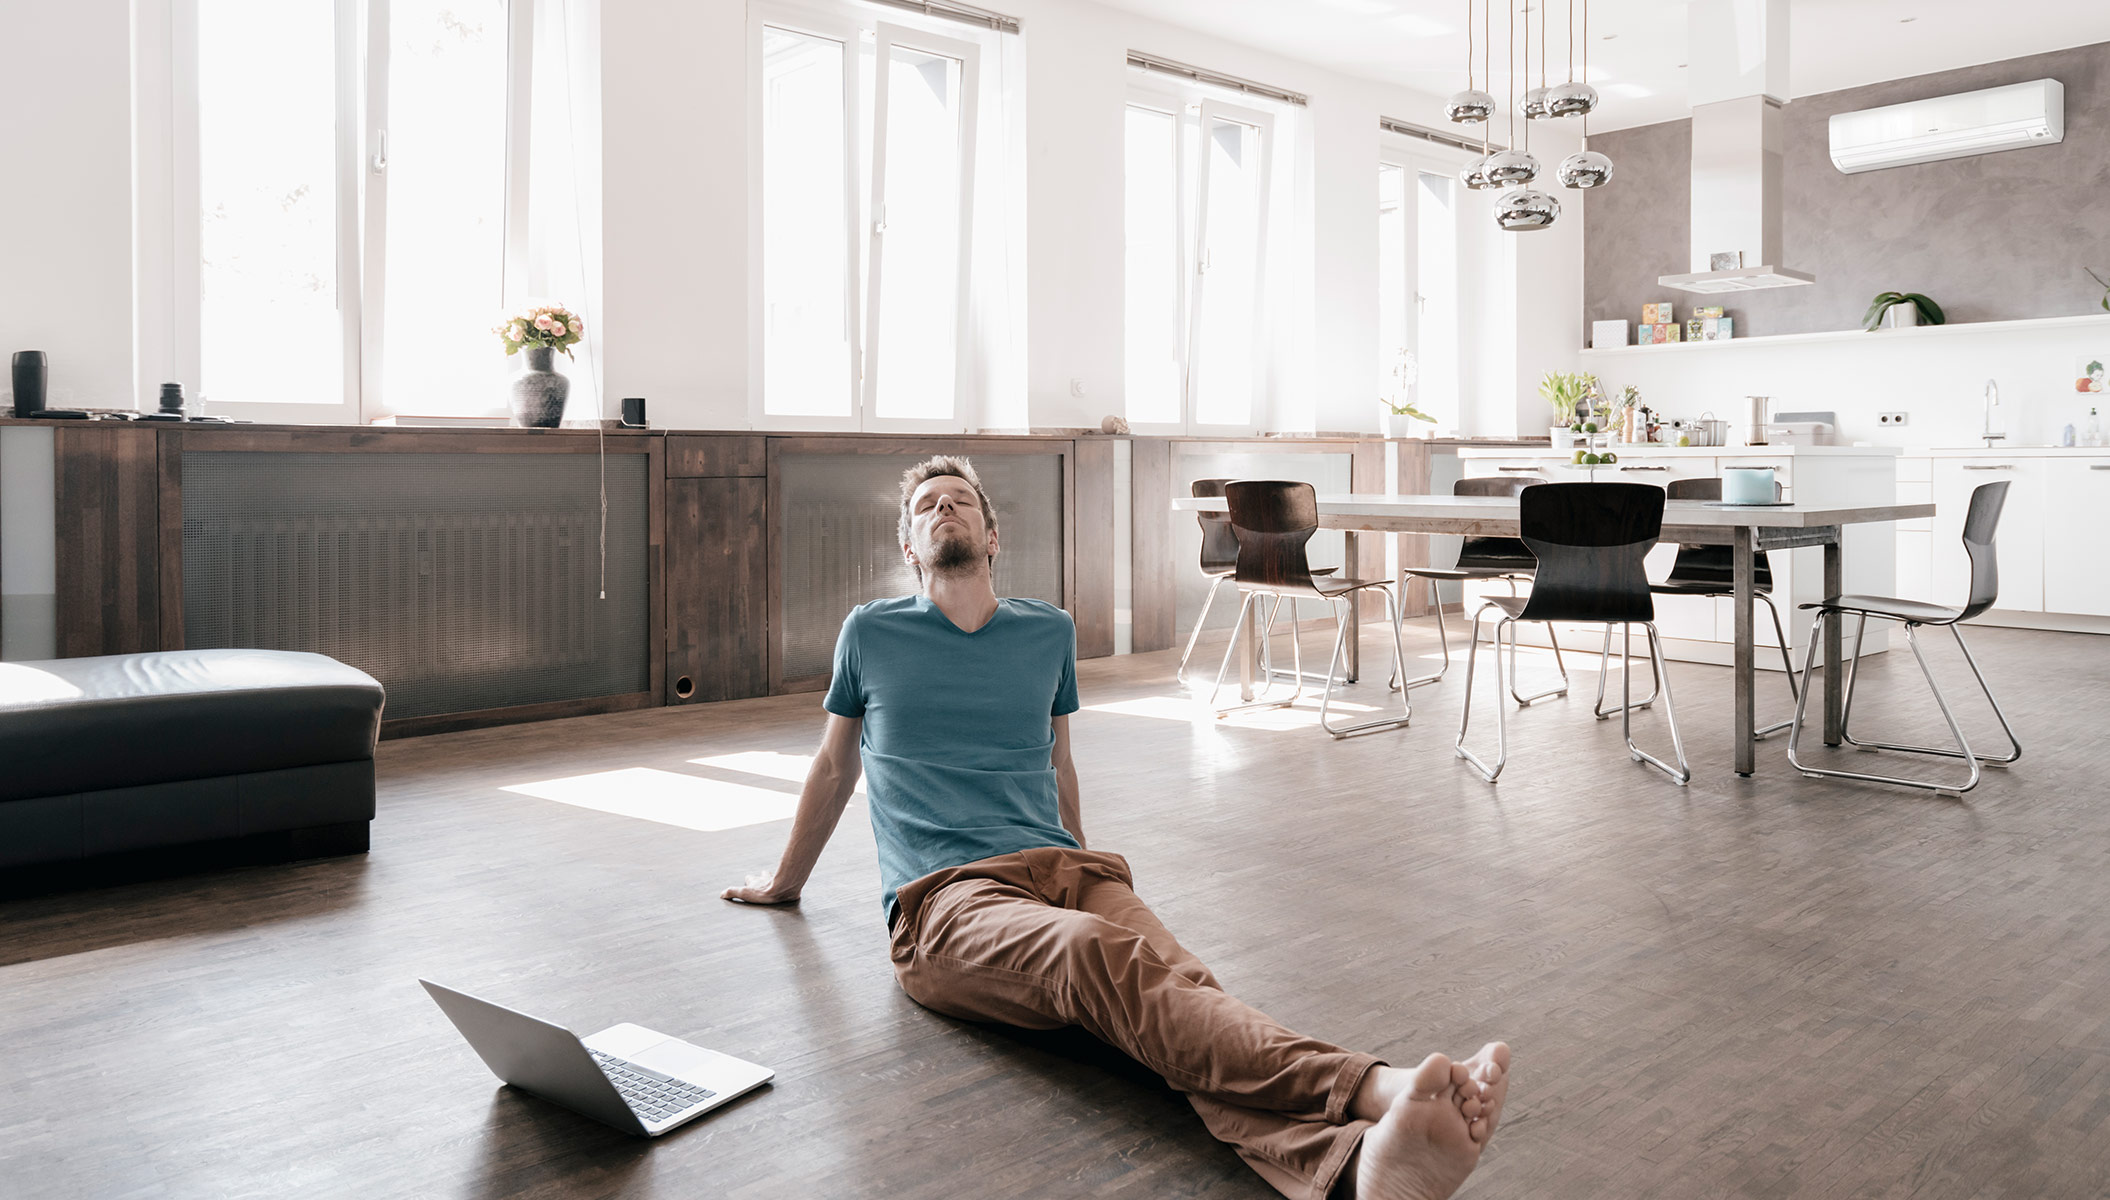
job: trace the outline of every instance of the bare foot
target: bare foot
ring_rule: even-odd
[[[1357,1153],[1354,1195],[1360,1200],[1441,1200],[1452,1195],[1476,1166],[1485,1142],[1473,1138],[1470,1127],[1488,1120],[1469,1121],[1459,1106],[1452,1062],[1442,1054],[1432,1054],[1409,1075],[1407,1086],[1373,1127],[1365,1133]],[[1468,1075],[1480,1059],[1468,1060]]]
[[[1508,1085],[1508,1070],[1511,1057],[1509,1048],[1505,1043],[1493,1042],[1486,1045],[1470,1059],[1453,1065],[1453,1078],[1462,1067],[1470,1081],[1477,1086],[1477,1094],[1470,1107],[1461,1102],[1461,1109],[1470,1121],[1472,1139],[1483,1146],[1491,1138],[1500,1121]]]
[[[1490,1043],[1471,1059],[1452,1062],[1448,1087],[1452,1098],[1468,1121],[1478,1120],[1482,1115],[1487,1083],[1506,1074],[1507,1046],[1500,1043]],[[1379,1064],[1367,1072],[1349,1104],[1348,1115],[1352,1119],[1377,1121],[1382,1118],[1399,1098],[1415,1091],[1411,1083],[1416,1071]],[[1491,1055],[1499,1046],[1501,1068],[1490,1071]]]

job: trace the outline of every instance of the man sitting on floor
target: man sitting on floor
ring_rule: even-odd
[[[1076,1025],[1138,1060],[1186,1095],[1209,1129],[1286,1196],[1437,1199],[1452,1194],[1475,1166],[1502,1115],[1510,1051],[1498,1042],[1459,1062],[1434,1053],[1411,1071],[1295,1033],[1230,996],[1137,897],[1123,857],[1087,851],[1067,718],[1077,707],[1074,622],[1065,611],[1038,600],[997,598],[990,569],[998,552],[997,514],[968,461],[940,455],[904,473],[899,525],[903,555],[922,581],[920,594],[875,601],[853,610],[838,635],[823,744],[805,781],[788,843],[775,874],[726,891],[723,898],[754,904],[794,903],[859,780],[861,751],[898,982],[918,1004],[956,1018],[1044,1030]]]

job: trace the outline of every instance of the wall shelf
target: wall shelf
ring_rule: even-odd
[[[2110,313],[1921,326],[1868,332],[1861,329],[1735,338],[1724,341],[1681,342],[1658,345],[1632,345],[1621,347],[1585,348],[1579,352],[1586,359],[1622,356],[1726,351],[1734,348],[1833,343],[1860,340],[1869,342],[1964,336],[1997,333],[2025,333],[2043,330],[2098,328],[2110,332]]]

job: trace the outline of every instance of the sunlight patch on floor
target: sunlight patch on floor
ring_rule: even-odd
[[[792,818],[798,798],[783,792],[648,768],[628,768],[508,786],[500,790],[578,807],[705,832],[713,832]]]
[[[814,756],[765,751],[748,751],[686,760],[696,765],[736,772],[802,785],[812,765]],[[861,794],[866,790],[861,779],[854,791]]]

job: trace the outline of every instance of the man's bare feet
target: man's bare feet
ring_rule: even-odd
[[[1358,1200],[1441,1200],[1452,1195],[1477,1165],[1485,1143],[1473,1137],[1470,1126],[1484,1122],[1492,1129],[1492,1119],[1468,1120],[1457,1098],[1461,1086],[1453,1079],[1453,1063],[1442,1054],[1432,1054],[1408,1076],[1407,1086],[1363,1137],[1355,1161],[1355,1195]],[[1482,1061],[1478,1056],[1467,1062],[1468,1074]]]
[[[1509,1049],[1503,1042],[1485,1044],[1472,1058],[1451,1062],[1448,1091],[1464,1117],[1473,1125],[1474,1140],[1484,1144],[1499,1121],[1501,1104],[1506,1095]],[[1380,1120],[1400,1097],[1415,1092],[1410,1082],[1416,1072],[1389,1066],[1376,1066],[1367,1073],[1350,1102],[1347,1114],[1353,1119]]]

